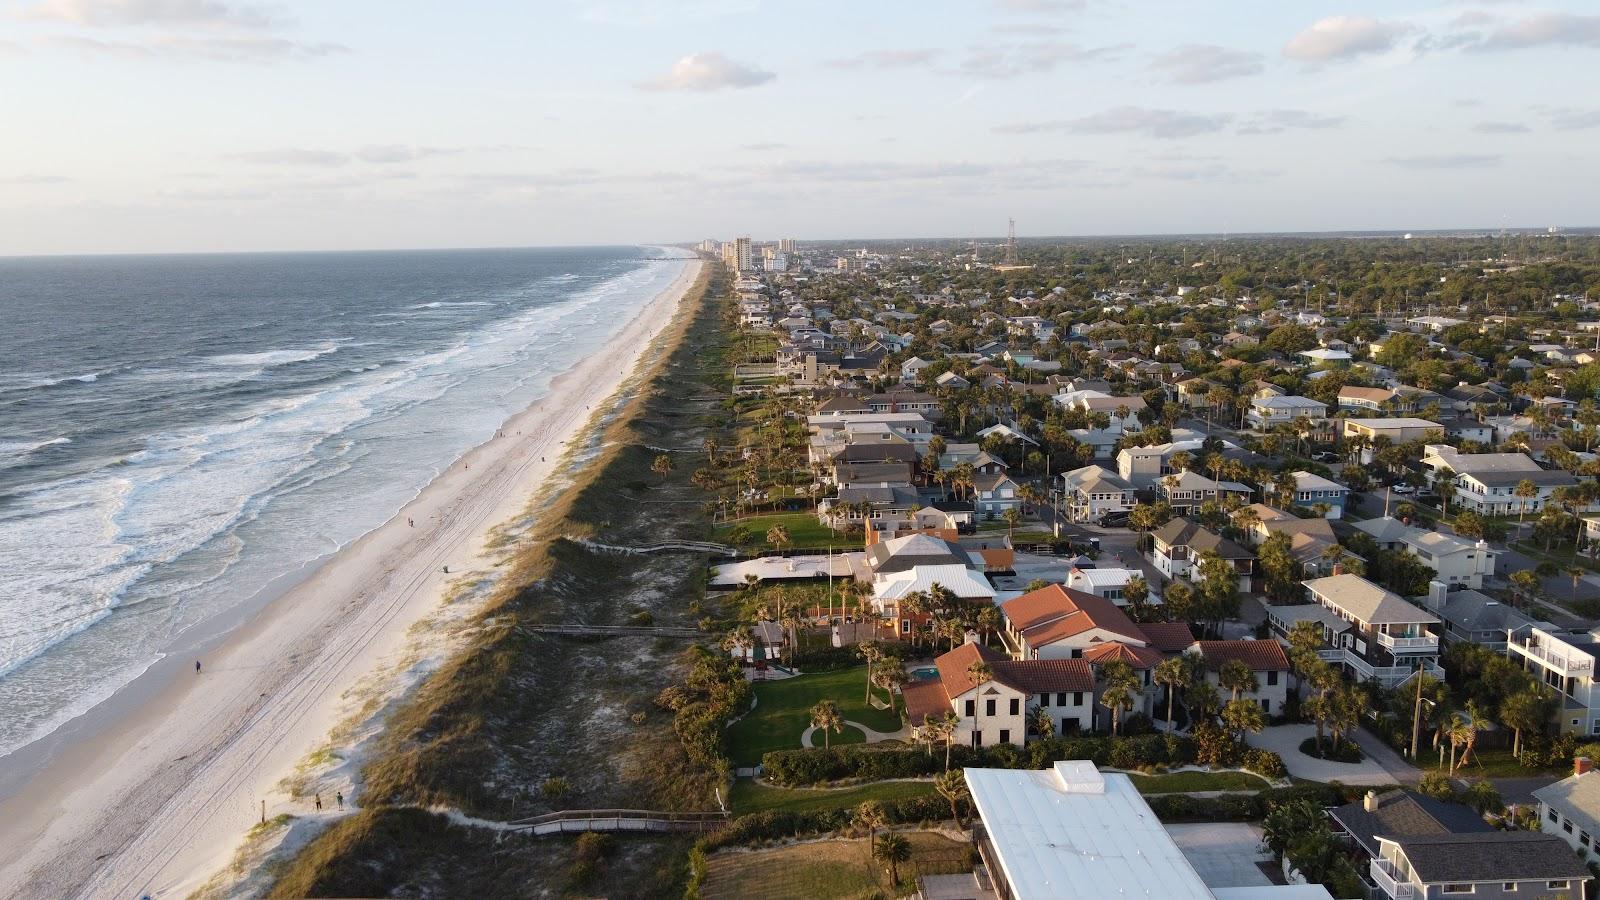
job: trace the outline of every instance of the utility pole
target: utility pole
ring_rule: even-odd
[[[1410,758],[1415,760],[1417,756],[1421,725],[1421,721],[1423,673],[1420,667],[1414,676],[1417,682],[1416,695],[1414,705],[1412,734],[1410,748]]]

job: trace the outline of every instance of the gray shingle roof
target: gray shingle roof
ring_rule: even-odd
[[[1496,830],[1470,808],[1460,804],[1447,802],[1406,790],[1394,790],[1378,795],[1378,809],[1368,813],[1361,800],[1330,810],[1329,814],[1371,855],[1378,855],[1377,835],[1393,838],[1419,836],[1482,833]]]
[[[1427,883],[1545,879],[1561,880],[1590,878],[1587,866],[1575,856],[1570,846],[1558,837],[1535,832],[1493,832],[1488,833],[1411,837],[1398,839],[1417,877]]]

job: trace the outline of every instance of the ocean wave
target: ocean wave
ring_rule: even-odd
[[[0,468],[8,468],[17,464],[24,462],[38,452],[49,447],[70,444],[72,439],[62,436],[50,439],[35,441],[0,441]]]
[[[289,349],[237,354],[223,354],[204,357],[201,361],[210,365],[222,367],[255,368],[262,369],[312,360],[338,352],[343,346],[343,342],[329,341],[310,348]]]

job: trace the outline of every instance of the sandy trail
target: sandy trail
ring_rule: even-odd
[[[307,815],[306,806],[272,799],[279,781],[328,738],[349,688],[406,650],[410,626],[437,610],[448,586],[466,572],[486,573],[501,556],[488,546],[495,527],[516,518],[555,470],[571,440],[631,374],[698,274],[702,263],[688,260],[674,285],[649,302],[609,345],[557,379],[548,395],[506,422],[499,436],[470,451],[389,521],[331,557],[312,574],[203,654],[204,674],[195,675],[192,659],[169,659],[145,674],[142,689],[113,697],[110,723],[39,762],[18,791],[0,801],[0,896],[137,898],[184,896],[222,868],[261,813]]]

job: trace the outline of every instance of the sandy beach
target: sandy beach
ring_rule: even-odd
[[[702,263],[691,260],[670,288],[650,301],[606,346],[557,379],[547,395],[507,421],[497,437],[469,451],[388,522],[333,555],[238,628],[200,643],[189,656],[171,655],[52,741],[43,741],[0,761],[0,889],[4,897],[186,897],[229,863],[251,827],[264,815],[315,816],[305,802],[292,801],[278,787],[348,713],[350,690],[415,653],[413,627],[438,612],[451,587],[490,575],[506,548],[493,546],[496,527],[519,517],[555,472],[572,440],[628,379],[701,270]],[[322,798],[327,817],[338,813],[330,793]]]

